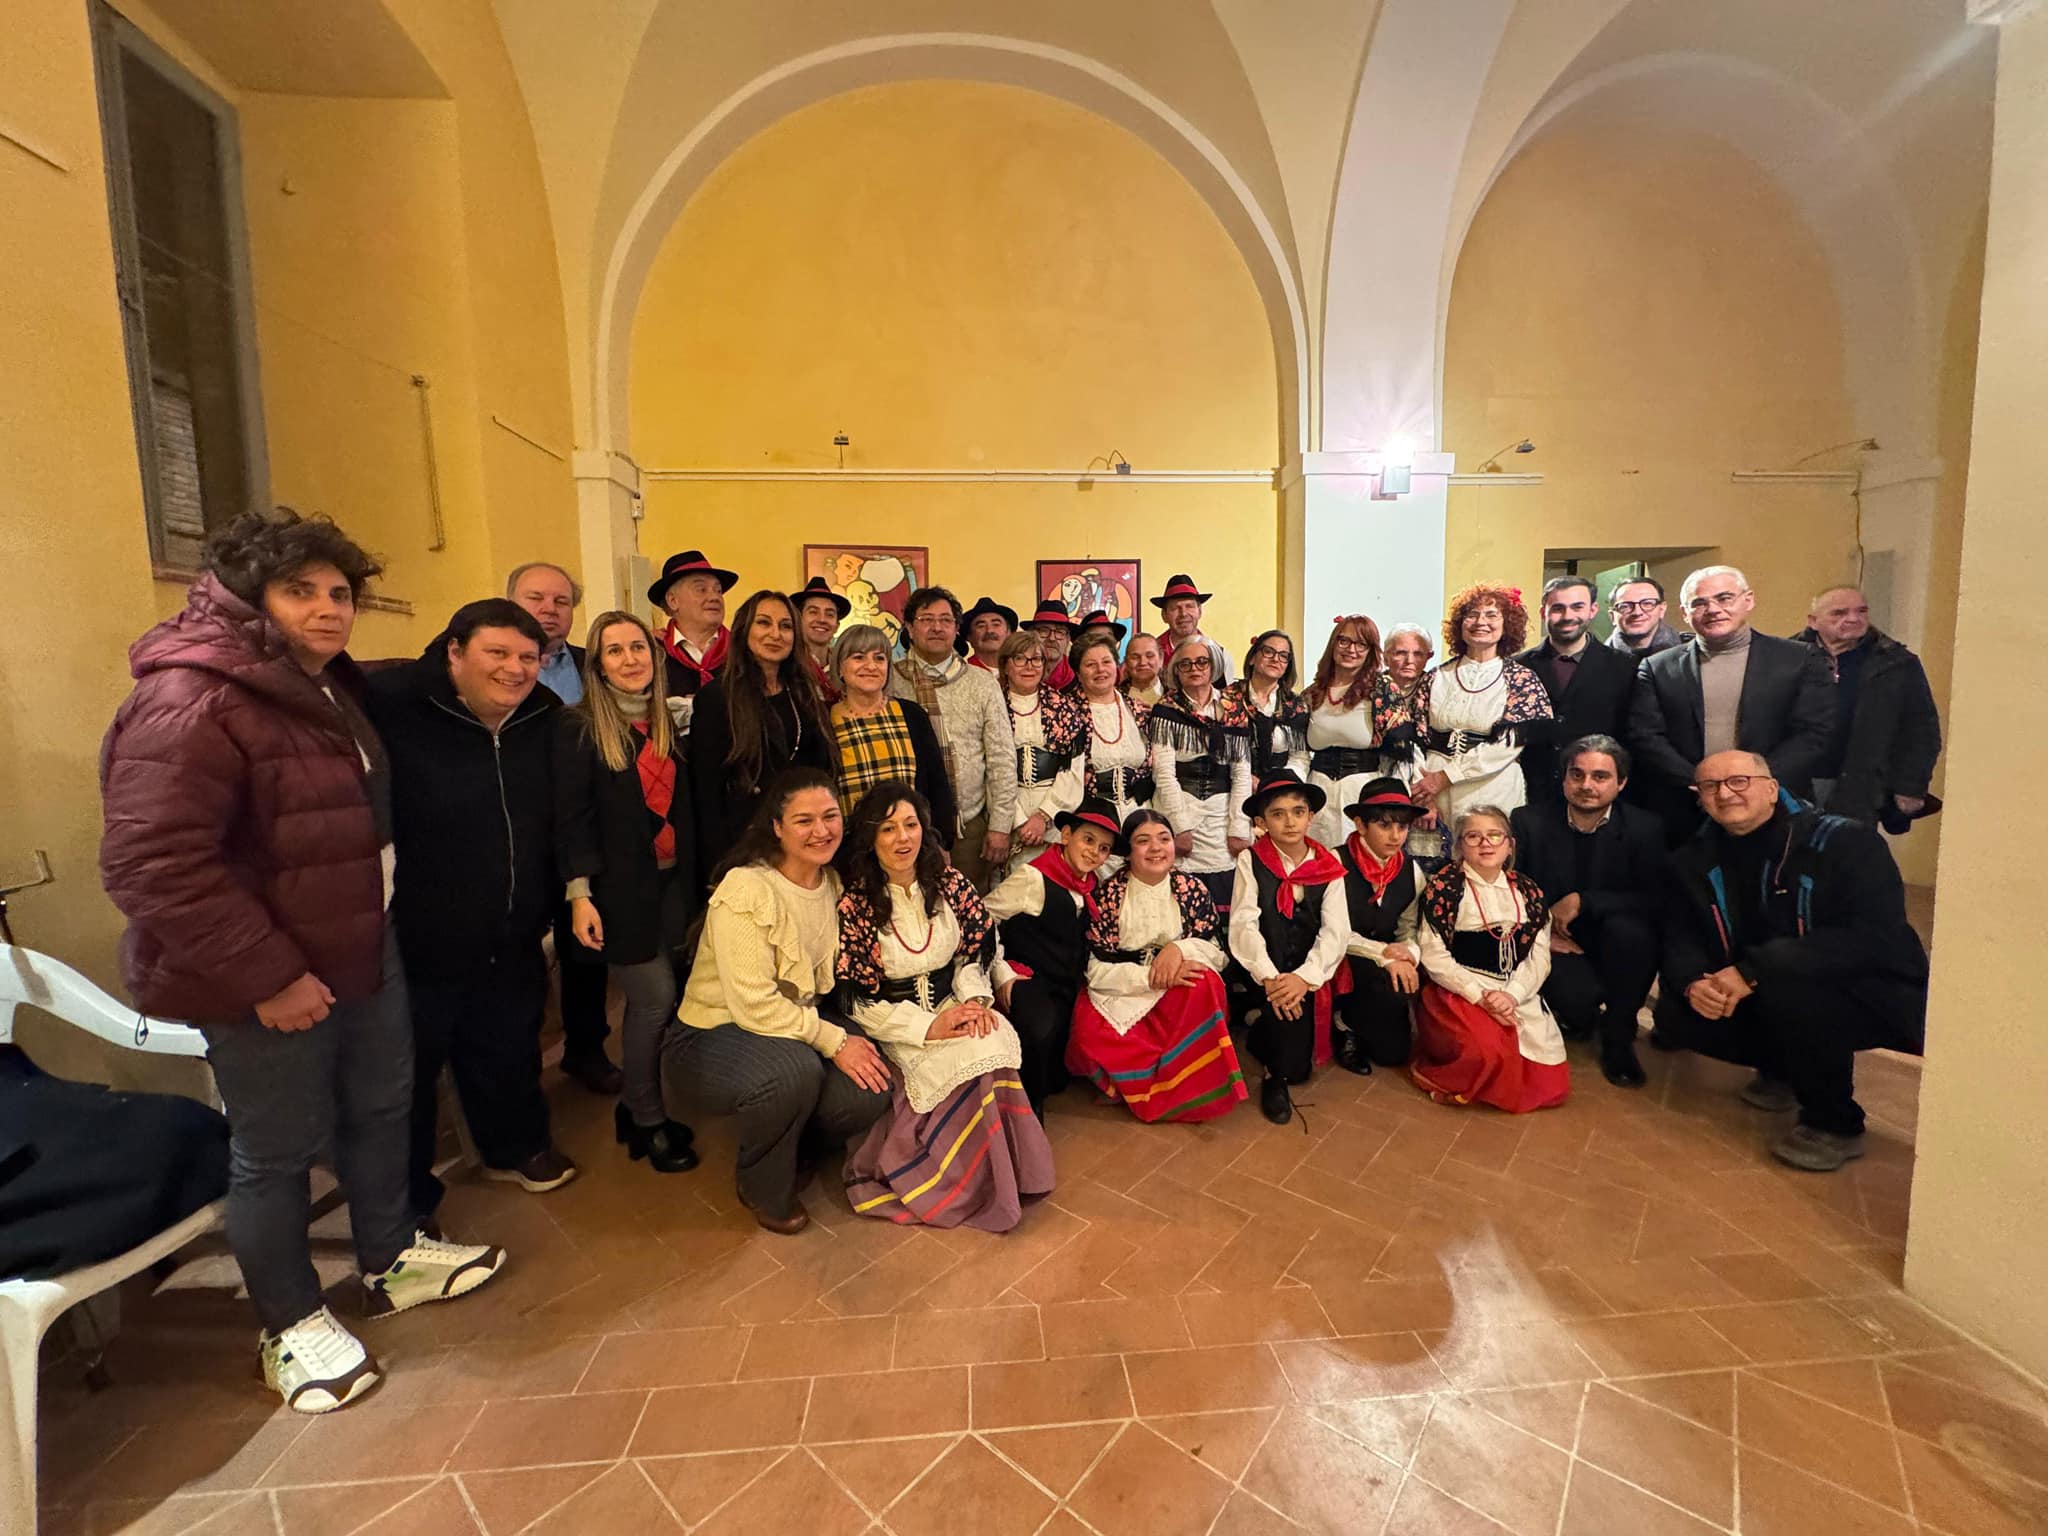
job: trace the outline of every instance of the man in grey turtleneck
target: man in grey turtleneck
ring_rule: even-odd
[[[1651,804],[1663,817],[1673,844],[1691,835],[1701,817],[1690,788],[1693,764],[1711,753],[1739,749],[1764,755],[1782,786],[1801,799],[1811,796],[1813,773],[1826,753],[1835,720],[1828,666],[1810,646],[1752,631],[1755,597],[1742,573],[1731,566],[1710,566],[1689,574],[1680,590],[1680,602],[1694,629],[1689,641],[1640,663],[1630,705],[1631,745],[1637,758],[1637,776],[1653,785]]]

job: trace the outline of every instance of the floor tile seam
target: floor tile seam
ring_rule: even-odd
[[[1885,1426],[1891,1430],[1890,1439],[1897,1471],[1906,1502],[1906,1512],[1918,1528],[1919,1518],[1913,1483],[1906,1464],[1902,1434],[1896,1424]],[[1880,1393],[1884,1400],[1889,1414],[1891,1405],[1889,1395],[1884,1388],[1883,1373],[1879,1370]]]
[[[65,1485],[67,1489],[73,1484],[84,1486],[88,1484],[93,1474],[108,1465],[121,1450],[152,1426],[147,1423],[133,1425],[102,1455],[77,1472]],[[66,1509],[74,1507],[71,1503],[48,1500],[41,1495],[41,1485],[38,1481],[38,1507],[53,1509]],[[254,1422],[263,1423],[270,1422],[266,1419]],[[230,1419],[221,1422],[238,1422]]]
[[[1461,1507],[1507,1536],[1514,1536],[1513,1530],[1467,1501],[1450,1492],[1432,1481],[1424,1474],[1411,1470],[1403,1484],[1410,1480],[1422,1483],[1440,1496]],[[1392,1510],[1390,1506],[1389,1517],[1391,1521]]]
[[[1762,1373],[1781,1367],[1765,1364],[1749,1364],[1733,1368],[1738,1376],[1749,1375],[1770,1386],[1816,1404],[1848,1415],[1873,1427],[1904,1433],[1891,1419],[1879,1420],[1871,1417],[1869,1413],[1830,1400],[1806,1389],[1771,1379]],[[1881,1371],[1879,1375],[1880,1395],[1885,1397]],[[1889,1400],[1886,1396],[1886,1412],[1890,1412]],[[1863,1363],[1859,1360],[1833,1363]],[[1802,1365],[1812,1362],[1796,1362]]]
[[[963,1435],[975,1440],[1033,1486],[1054,1499],[1055,1511],[1064,1506],[1064,1496],[1056,1492],[988,1437],[1018,1430],[1034,1430],[1056,1427],[1081,1427],[1073,1426],[1030,1425],[1026,1426],[1012,1426],[1008,1429],[968,1429]],[[1074,1483],[1075,1488],[1097,1466],[1121,1434],[1120,1430],[1106,1440]]]
[[[882,1521],[884,1509],[906,1494],[932,1470],[951,1451],[951,1445],[943,1450],[887,1503],[879,1507],[871,1507],[811,1446],[799,1445],[792,1450],[804,1454],[815,1467],[865,1514],[871,1523]],[[786,1457],[773,1464],[779,1466]]]
[[[1581,1393],[1572,1436],[1572,1444],[1567,1451],[1566,1475],[1565,1484],[1561,1494],[1554,1536],[1563,1536],[1572,1488],[1572,1482],[1579,1464],[1579,1447],[1582,1442],[1584,1423],[1594,1384],[1589,1381]]]
[[[1744,1442],[1738,1437],[1736,1441],[1736,1455],[1738,1468],[1744,1455],[1752,1455],[1820,1483],[1835,1492],[1897,1517],[1905,1513],[1900,1506],[1886,1503],[1858,1491],[1835,1479]]]
[[[459,1477],[449,1476],[448,1480],[453,1486],[457,1496],[462,1502],[477,1536],[492,1536],[489,1526],[471,1498],[467,1489]],[[380,1514],[354,1529],[359,1531],[376,1519],[382,1518]],[[285,1536],[280,1515],[278,1536]],[[422,1488],[421,1493],[428,1491]]]
[[[1582,1465],[1601,1475],[1620,1483],[1647,1498],[1681,1513],[1729,1536],[1739,1536],[1740,1524],[1723,1524],[1641,1484],[1591,1458],[1574,1453],[1571,1464],[1575,1467]],[[1731,1495],[1731,1515],[1739,1522],[1739,1487]]]
[[[1877,1358],[1944,1386],[1968,1393],[1975,1398],[1981,1398],[2031,1419],[2044,1428],[2048,1428],[2048,1398],[2032,1406],[2015,1403],[2006,1397],[1939,1374],[1924,1368],[1914,1362],[1924,1356],[1946,1353],[1951,1349],[1960,1347],[1987,1354],[1981,1347],[1965,1341],[1962,1345],[1897,1352]],[[1890,1394],[1886,1388],[1887,1410],[1891,1411]],[[1880,1370],[1880,1385],[1884,1385]]]
[[[274,1493],[266,1493],[265,1504],[271,1520],[273,1536],[286,1536],[282,1513]]]
[[[661,1488],[657,1485],[641,1459],[628,1456],[623,1458],[623,1462],[632,1466],[634,1471],[675,1522],[678,1531],[687,1531],[689,1526]]]

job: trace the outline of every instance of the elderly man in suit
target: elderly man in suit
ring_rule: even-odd
[[[1691,789],[1694,765],[1709,755],[1737,749],[1762,755],[1770,764],[1775,780],[1796,798],[1811,798],[1815,773],[1826,758],[1835,724],[1834,687],[1826,661],[1809,645],[1755,632],[1750,623],[1756,600],[1743,573],[1729,566],[1708,566],[1688,575],[1679,596],[1694,629],[1690,641],[1640,662],[1631,697],[1628,740],[1652,807],[1664,818],[1668,841],[1674,846],[1698,829],[1701,813]]]
[[[1532,736],[1523,753],[1522,765],[1529,801],[1555,806],[1563,801],[1561,748],[1590,735],[1626,740],[1635,663],[1629,656],[1593,641],[1589,628],[1598,610],[1597,591],[1589,578],[1567,575],[1551,579],[1542,590],[1541,611],[1546,631],[1544,641],[1515,658],[1539,677],[1551,701],[1554,720],[1541,738]]]

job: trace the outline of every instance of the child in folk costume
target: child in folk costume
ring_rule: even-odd
[[[1460,816],[1453,830],[1454,862],[1433,876],[1422,895],[1421,962],[1427,979],[1418,997],[1416,1047],[1410,1070],[1414,1081],[1440,1103],[1482,1102],[1510,1112],[1526,1112],[1563,1102],[1570,1088],[1563,1037],[1539,994],[1550,967],[1548,905],[1536,883],[1507,867],[1514,848],[1506,811],[1490,806],[1472,806]]]
[[[853,1210],[901,1223],[1007,1231],[1020,1220],[1022,1198],[1053,1189],[1053,1152],[1022,1088],[1020,1038],[995,1007],[986,967],[993,954],[994,924],[967,877],[946,861],[928,827],[929,805],[905,782],[883,782],[856,805],[841,852],[844,893],[838,905],[840,944],[834,967],[845,1008],[897,1069],[891,1107],[849,1154],[845,1173]]]
[[[1227,963],[1215,908],[1202,881],[1174,869],[1175,847],[1171,824],[1157,811],[1138,809],[1125,820],[1117,848],[1127,866],[1104,881],[1098,894],[1098,916],[1090,925],[1087,985],[1075,1008],[1066,1066],[1113,1098],[1121,1099],[1141,1121],[1200,1120],[1220,1116],[1248,1096],[1229,1028],[1227,996],[1221,974]]]
[[[999,652],[998,673],[1008,707],[1017,760],[1016,808],[1006,875],[1034,858],[1056,841],[1055,816],[1078,805],[1083,795],[1088,718],[1086,711],[1067,693],[1047,684],[1037,636],[1025,631],[1005,641]]]
[[[1251,767],[1252,722],[1242,702],[1216,685],[1215,647],[1198,635],[1177,645],[1170,663],[1171,689],[1150,714],[1146,731],[1153,745],[1152,764],[1157,788],[1155,803],[1175,827],[1182,869],[1202,879],[1220,910],[1231,904],[1233,863],[1252,838],[1241,808],[1254,785]]]
[[[1293,1113],[1288,1087],[1309,1081],[1314,1065],[1332,1060],[1332,1017],[1337,997],[1350,986],[1345,949],[1351,935],[1341,865],[1329,850],[1307,836],[1311,821],[1324,805],[1324,792],[1285,768],[1268,775],[1243,808],[1260,835],[1237,859],[1229,932],[1231,953],[1264,991],[1261,1017],[1248,1040],[1267,1071],[1261,1095],[1262,1113],[1275,1124],[1287,1124]]]
[[[1356,1073],[1370,1073],[1374,1065],[1398,1067],[1408,1064],[1412,1034],[1411,1005],[1420,985],[1419,921],[1421,892],[1427,878],[1405,851],[1410,828],[1423,813],[1398,778],[1388,776],[1366,781],[1345,811],[1355,829],[1337,853],[1344,870],[1347,915],[1352,931],[1347,949],[1352,986],[1339,1005],[1344,1027],[1334,1046],[1338,1064]]]
[[[1064,1088],[1069,1080],[1065,1059],[1071,1023],[1087,957],[1086,929],[1098,917],[1097,872],[1112,850],[1120,831],[1108,802],[1089,797],[1074,811],[1061,811],[1055,819],[1063,840],[1012,872],[988,897],[988,911],[999,926],[999,954],[994,971],[998,1007],[1014,1026],[1022,1044],[1021,1078],[1032,1107],[1042,1113],[1045,1097]]]

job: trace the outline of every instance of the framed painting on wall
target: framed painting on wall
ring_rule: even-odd
[[[803,579],[822,576],[833,591],[847,598],[853,607],[839,628],[859,623],[875,624],[884,629],[899,649],[902,642],[904,608],[910,593],[929,582],[928,547],[834,544],[803,546]]]
[[[1141,562],[1134,559],[1083,559],[1075,560],[1039,560],[1036,565],[1037,576],[1035,596],[1060,603],[1075,621],[1100,608],[1110,619],[1128,626],[1127,637],[1146,627],[1141,611]]]

